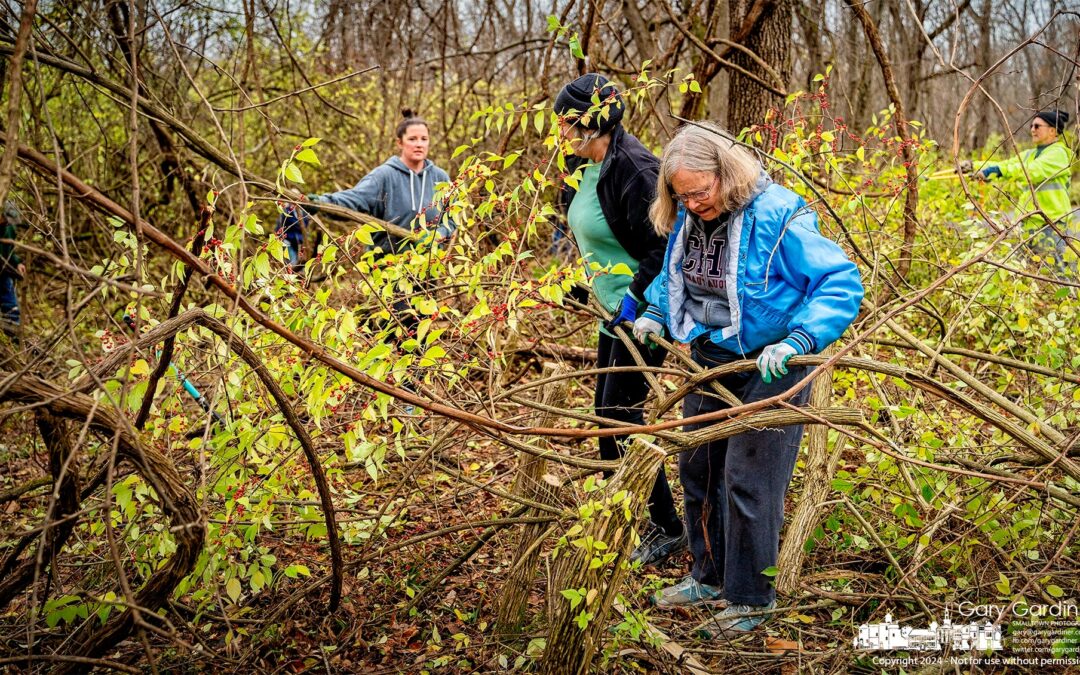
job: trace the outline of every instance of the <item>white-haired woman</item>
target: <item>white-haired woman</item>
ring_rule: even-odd
[[[742,359],[756,359],[759,372],[746,371],[719,378],[720,383],[746,404],[786,392],[809,372],[807,367],[786,367],[791,356],[821,351],[838,338],[855,318],[863,295],[860,273],[841,248],[818,232],[816,215],[797,194],[771,182],[752,153],[731,141],[715,124],[684,126],[664,150],[651,218],[658,233],[670,235],[662,269],[645,294],[649,306],[634,327],[639,340],[666,327],[675,339],[690,344],[694,360],[707,368]],[[657,604],[669,606],[727,602],[727,607],[714,617],[715,634],[726,637],[755,628],[766,616],[746,614],[775,606],[775,591],[765,571],[776,564],[784,509],[784,495],[794,469],[803,429],[796,425],[750,431],[681,452],[679,463],[692,564],[691,574],[678,584],[658,593]],[[684,399],[684,416],[688,418],[730,407],[702,388]],[[807,401],[808,386],[788,400],[799,406]],[[691,423],[687,431],[709,425]]]

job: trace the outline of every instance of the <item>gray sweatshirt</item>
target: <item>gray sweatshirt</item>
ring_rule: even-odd
[[[362,178],[353,188],[317,196],[313,201],[329,203],[371,215],[407,229],[419,229],[419,214],[425,213],[428,227],[437,227],[438,236],[449,236],[455,229],[455,225],[443,216],[441,205],[435,198],[435,183],[449,182],[449,175],[430,160],[425,160],[424,168],[418,173],[408,168],[399,156],[393,156]],[[385,251],[398,250],[401,238],[381,232],[373,236],[375,246],[379,246]]]

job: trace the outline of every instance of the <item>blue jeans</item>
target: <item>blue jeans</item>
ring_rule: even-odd
[[[288,257],[290,265],[290,270],[297,273],[303,269],[303,264],[300,259],[300,246],[302,245],[302,241],[291,238],[286,238]]]
[[[684,451],[679,456],[680,479],[684,489],[684,503],[690,550],[693,558],[691,574],[700,583],[724,587],[724,598],[733,604],[765,605],[775,600],[775,589],[762,571],[776,564],[784,515],[785,493],[793,472],[803,432],[802,424],[779,428],[765,428],[742,433]],[[766,384],[757,369],[725,376],[716,380],[744,403],[755,402],[782,393],[809,372],[809,367],[789,367],[789,374]],[[692,347],[692,356],[697,363],[709,368],[742,358],[705,340],[697,340]],[[684,418],[731,407],[706,389],[699,389],[684,398]],[[805,387],[789,400],[793,405],[804,405],[809,397],[809,387]],[[686,425],[686,431],[707,427],[710,423]]]
[[[0,318],[4,321],[5,325],[10,324],[18,326],[21,322],[20,310],[15,288],[15,277],[6,274],[0,276]]]

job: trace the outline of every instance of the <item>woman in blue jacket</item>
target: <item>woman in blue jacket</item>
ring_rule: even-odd
[[[819,352],[838,339],[856,316],[864,293],[859,272],[839,246],[819,233],[815,214],[797,194],[771,182],[752,152],[729,141],[715,124],[685,125],[666,148],[661,162],[657,191],[650,213],[656,231],[670,235],[661,271],[645,293],[649,306],[633,327],[639,340],[666,327],[675,339],[690,344],[693,360],[707,368],[742,359],[756,359],[758,370],[728,375],[717,380],[745,404],[782,394],[809,373],[809,367],[787,367],[791,356]],[[775,606],[775,590],[764,570],[776,564],[786,491],[795,465],[803,429],[797,425],[750,431],[684,451],[679,456],[680,479],[684,488],[685,516],[693,562],[690,576],[657,595],[660,606],[692,605],[726,601],[728,606],[715,617],[716,634],[727,637],[755,628],[765,617],[745,614]],[[702,389],[684,399],[684,417],[692,417],[730,407]],[[809,386],[789,400],[797,406],[807,402]],[[706,424],[687,425],[688,432]]]
[[[621,122],[625,105],[620,91],[602,75],[589,73],[564,86],[554,101],[554,111],[560,118],[560,133],[572,157],[568,161],[568,170],[582,170],[576,190],[565,184],[560,197],[581,258],[605,267],[625,264],[633,275],[601,274],[590,276],[593,292],[600,304],[613,314],[613,321],[598,327],[598,368],[634,367],[636,363],[630,349],[614,334],[614,326],[635,321],[644,305],[643,294],[660,269],[667,238],[654,232],[647,213],[654,194],[659,160],[639,140],[623,129]],[[686,548],[686,538],[665,473],[661,469],[649,499],[650,524],[632,558],[645,564],[656,564]],[[594,399],[595,414],[627,424],[643,424],[643,404],[648,394],[647,380],[640,371],[608,372],[598,376]],[[625,437],[607,437],[599,439],[600,458],[614,460],[621,456]],[[658,367],[664,362],[665,352],[638,343],[635,348],[647,366]]]

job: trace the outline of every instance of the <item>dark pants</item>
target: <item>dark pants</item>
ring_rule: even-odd
[[[724,587],[724,598],[733,604],[765,605],[776,599],[770,578],[761,572],[776,564],[784,512],[785,493],[793,472],[803,431],[802,424],[780,428],[767,428],[743,433],[680,453],[679,464],[690,550],[693,558],[691,574],[700,583]],[[782,393],[809,372],[808,367],[789,367],[789,374],[767,385],[756,369],[719,378],[718,382],[746,404]],[[684,418],[730,407],[714,395],[699,389],[684,399]],[[711,342],[695,341],[692,350],[694,360],[707,368],[739,359],[735,354],[720,350]],[[789,401],[796,405],[804,405],[810,395],[808,386]],[[706,427],[706,423],[686,425],[687,431]]]
[[[619,373],[603,373],[598,376],[594,404],[596,415],[631,424],[644,424],[643,405],[648,393],[648,384],[644,375],[640,371]],[[662,465],[650,497],[649,508],[650,518],[655,525],[669,535],[679,535],[683,529],[664,470]],[[599,337],[597,366],[601,368],[612,367],[637,366],[630,352],[621,340],[600,332]],[[599,438],[600,457],[606,460],[618,459],[624,452],[625,436]],[[652,349],[635,342],[645,364],[652,367],[659,367],[663,362],[667,352],[657,347]]]
[[[286,237],[287,250],[289,263],[290,267],[290,271],[297,273],[301,272],[304,268],[304,264],[300,257],[300,250],[303,243],[301,239]]]
[[[20,310],[15,288],[15,277],[3,273],[0,277],[0,321],[2,321],[6,330],[19,325],[21,321]]]

